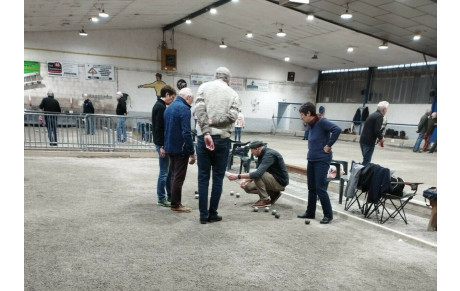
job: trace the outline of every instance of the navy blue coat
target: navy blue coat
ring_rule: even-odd
[[[164,148],[167,154],[181,154],[189,156],[194,154],[194,148],[191,131],[191,106],[182,98],[178,96],[166,109],[164,113],[165,131]]]

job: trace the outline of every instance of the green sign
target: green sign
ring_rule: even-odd
[[[28,61],[24,61],[24,74],[37,73],[39,74],[40,72],[40,63],[38,62]]]

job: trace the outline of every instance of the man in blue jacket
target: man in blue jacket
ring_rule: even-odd
[[[188,164],[194,164],[196,159],[192,137],[191,128],[191,112],[190,108],[194,98],[193,93],[190,88],[185,87],[179,91],[179,96],[166,109],[164,113],[165,130],[164,149],[170,158],[171,176],[171,211],[176,212],[190,212],[191,208],[186,207],[181,204],[182,188],[186,175]]]

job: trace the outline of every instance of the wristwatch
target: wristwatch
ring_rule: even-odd
[[[238,175],[238,179],[241,179],[241,175],[239,173]]]

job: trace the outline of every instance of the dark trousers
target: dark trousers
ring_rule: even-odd
[[[327,192],[327,183],[326,185],[327,174],[331,163],[324,161],[308,161],[307,167],[308,199],[308,203],[306,212],[308,216],[314,217],[315,215],[317,198],[318,196],[322,207],[324,216],[329,218],[333,218],[332,206]]]
[[[57,145],[57,116],[45,116],[45,121],[48,133],[48,137],[50,142],[50,145]]]
[[[189,158],[190,157],[186,155],[174,154],[169,154],[170,159],[171,179],[171,207],[178,207],[181,203],[182,191],[182,187],[186,176]]]
[[[230,138],[222,138],[216,134],[212,136],[215,148],[212,152],[206,148],[203,136],[198,136],[197,148],[198,168],[198,181],[199,203],[200,219],[206,219],[210,216],[216,216],[218,213],[218,207],[222,193],[223,183],[228,159],[230,144]],[[209,210],[208,207],[208,203],[209,181],[211,177],[211,170],[212,172],[212,180],[211,195],[209,203]]]

